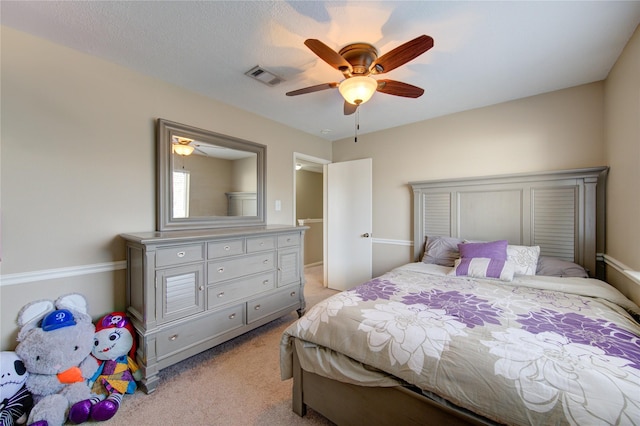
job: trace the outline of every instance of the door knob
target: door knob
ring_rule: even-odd
[[[362,237],[367,238],[371,237],[370,236],[370,234],[369,233],[366,233],[362,234]]]

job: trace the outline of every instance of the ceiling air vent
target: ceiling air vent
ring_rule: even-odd
[[[269,86],[274,86],[280,83],[283,80],[279,77],[259,66],[255,66],[244,74],[263,83]]]

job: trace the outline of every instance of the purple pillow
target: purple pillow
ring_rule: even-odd
[[[482,243],[470,243],[458,244],[458,246],[461,258],[487,258],[506,261],[507,259],[507,252],[508,240],[499,240],[497,241]]]

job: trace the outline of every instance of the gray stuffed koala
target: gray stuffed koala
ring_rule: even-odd
[[[33,302],[23,307],[18,315],[18,324],[21,328],[18,335],[18,344],[15,351],[23,362],[29,374],[26,384],[27,389],[32,393],[35,403],[28,420],[29,425],[52,426],[63,425],[69,415],[70,420],[77,423],[86,420],[81,417],[89,415],[91,393],[88,382],[98,368],[97,360],[90,355],[93,345],[95,328],[87,311],[87,301],[81,294],[70,294],[60,297],[54,302],[47,300]]]

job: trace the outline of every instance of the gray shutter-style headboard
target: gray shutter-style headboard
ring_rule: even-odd
[[[415,260],[420,260],[426,236],[446,236],[476,240],[487,240],[507,239],[510,244],[525,245],[537,245],[541,247],[541,255],[557,257],[577,263],[585,267],[591,275],[601,277],[604,271],[603,263],[604,243],[604,191],[608,167],[591,168],[546,172],[441,180],[410,182],[414,196],[414,248]]]

